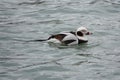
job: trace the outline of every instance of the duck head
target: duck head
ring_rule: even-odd
[[[92,33],[88,31],[89,30],[85,27],[79,27],[76,31],[76,37],[77,35],[78,39],[82,40],[86,40],[88,39],[84,36],[86,35],[91,35]]]

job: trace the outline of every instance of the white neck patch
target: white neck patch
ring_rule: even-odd
[[[89,40],[86,38],[88,37],[83,36],[83,37],[78,36],[77,35],[78,39],[85,41]]]

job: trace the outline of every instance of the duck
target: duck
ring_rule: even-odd
[[[67,31],[61,32],[57,34],[54,34],[50,36],[46,39],[33,40],[36,41],[47,41],[49,43],[54,43],[66,45],[74,45],[88,42],[88,40],[86,36],[87,35],[91,35],[92,33],[88,31],[88,29],[87,28],[82,26],[83,27],[79,27],[76,31]]]

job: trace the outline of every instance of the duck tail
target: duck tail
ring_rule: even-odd
[[[49,39],[38,39],[36,40],[30,40],[26,42],[38,42],[47,41]]]

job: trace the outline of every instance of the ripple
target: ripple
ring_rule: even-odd
[[[30,2],[24,2],[17,4],[20,5],[36,5],[44,3],[46,1],[35,0],[37,1],[32,2],[34,1]]]
[[[36,23],[46,24],[53,23],[60,24],[64,22],[60,20],[47,20],[45,21],[41,21]]]

